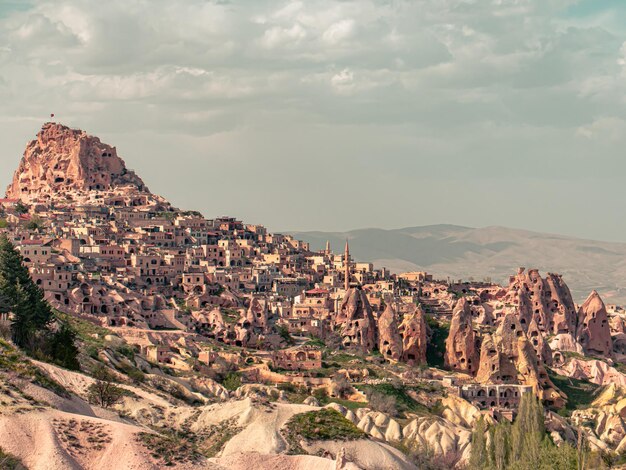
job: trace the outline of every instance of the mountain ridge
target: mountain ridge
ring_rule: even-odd
[[[345,239],[349,240],[352,254],[359,260],[374,262],[378,267],[384,265],[395,272],[414,270],[425,270],[437,277],[458,279],[481,278],[489,277],[496,282],[505,282],[518,266],[533,267],[546,272],[559,272],[566,278],[577,301],[581,303],[592,290],[598,290],[612,303],[626,303],[626,243],[593,240],[552,233],[548,233],[498,226],[491,226],[474,228],[451,224],[435,224],[394,229],[369,228],[335,232],[315,231],[291,231],[287,232],[310,243],[313,250],[322,249],[328,239],[335,248],[340,248]]]

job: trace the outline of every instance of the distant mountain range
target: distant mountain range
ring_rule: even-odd
[[[607,303],[626,304],[626,243],[603,242],[494,226],[482,228],[474,228],[451,225],[433,225],[387,230],[370,228],[341,232],[291,232],[299,238],[309,242],[314,250],[323,249],[328,239],[334,252],[342,252],[346,239],[349,239],[351,253],[356,260],[373,262],[377,267],[385,266],[395,272],[425,270],[440,279],[450,278],[467,280],[471,278],[478,280],[489,277],[495,282],[508,283],[508,277],[516,272],[517,267],[537,268],[542,272],[554,272],[562,274],[571,291],[575,301],[581,303],[592,290],[596,289]]]

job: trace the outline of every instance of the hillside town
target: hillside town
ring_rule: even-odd
[[[438,278],[425,272],[393,273],[350,255],[350,239],[341,247],[327,245],[318,250],[288,234],[271,233],[266,227],[225,216],[208,218],[196,212],[174,208],[166,199],[152,194],[141,179],[123,163],[115,148],[86,133],[49,121],[28,145],[1,206],[2,231],[19,251],[34,281],[55,311],[103,329],[145,359],[146,369],[162,367],[178,378],[205,377],[216,380],[212,390],[216,396],[228,397],[228,393],[218,382],[222,368],[236,372],[243,385],[295,384],[312,390],[324,388],[329,396],[367,405],[368,397],[362,387],[396,383],[413,388],[411,400],[433,407],[432,398],[415,391],[427,384],[448,408],[436,421],[408,420],[403,426],[392,418],[380,419],[335,404],[340,412],[369,435],[387,442],[413,440],[432,445],[435,453],[449,456],[453,464],[468,461],[472,424],[479,415],[496,422],[513,421],[523,394],[537,396],[546,408],[554,442],[572,440],[573,427],[558,413],[571,405],[572,397],[559,387],[564,377],[601,386],[626,386],[626,375],[618,368],[626,353],[625,311],[618,305],[606,305],[594,290],[583,304],[577,306],[560,274],[541,274],[534,268],[513,269],[508,285]],[[583,410],[573,410],[571,422],[594,421],[588,439],[597,448],[607,452],[626,447],[626,427],[617,408],[589,418]]]

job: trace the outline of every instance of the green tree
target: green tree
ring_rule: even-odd
[[[80,370],[80,365],[78,358],[79,351],[75,344],[76,336],[76,332],[66,324],[64,322],[59,329],[52,335],[49,344],[50,355],[53,360],[61,366],[71,370]]]
[[[482,470],[487,468],[488,458],[486,444],[486,436],[485,438],[486,426],[482,415],[476,422],[472,435],[471,444],[471,451],[468,469],[473,470]]]
[[[26,224],[26,228],[31,231],[39,231],[43,230],[44,226],[44,222],[41,218],[37,216],[33,216],[30,221]]]
[[[104,408],[108,408],[118,402],[123,395],[123,389],[116,385],[114,382],[115,377],[105,365],[101,364],[93,370],[93,376],[95,381],[88,389],[88,396],[90,403],[95,404]]]
[[[0,239],[0,293],[5,299],[13,315],[11,320],[12,338],[16,345],[30,350],[41,335],[48,332],[48,328],[53,319],[52,309],[44,299],[43,293],[34,283],[27,268],[23,265],[23,258],[6,236],[2,235]]]
[[[28,206],[27,206],[20,201],[15,205],[14,209],[17,214],[26,214],[29,210]]]
[[[542,442],[545,437],[544,412],[543,406],[535,395],[531,393],[524,393],[521,398],[517,417],[511,429],[511,461],[523,463],[528,468],[537,469],[540,463],[542,451]]]
[[[491,467],[497,470],[505,470],[507,467],[510,455],[510,436],[511,432],[509,422],[504,422],[490,428],[490,446],[489,459]]]
[[[6,314],[10,313],[11,309],[11,305],[9,300],[7,296],[0,292],[0,315],[2,314]]]
[[[288,345],[292,345],[295,344],[295,341],[291,335],[289,331],[287,326],[283,324],[280,324],[276,326],[276,328],[278,333],[281,337]]]
[[[234,391],[238,389],[242,384],[241,380],[241,376],[236,372],[232,372],[227,374],[222,383],[225,388],[230,391]]]

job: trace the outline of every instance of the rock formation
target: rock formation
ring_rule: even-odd
[[[541,278],[537,269],[528,269],[520,268],[516,276],[511,278],[507,299],[512,300],[519,305],[520,311],[519,315],[522,326],[527,329],[525,321],[529,321],[528,316],[532,316],[535,320],[540,331],[555,334],[574,334],[576,330],[576,310],[569,290],[559,274],[548,273],[545,280]]]
[[[411,365],[417,365],[426,363],[427,334],[424,313],[420,307],[415,307],[410,312],[406,313],[399,329],[402,336],[402,360]]]
[[[350,288],[347,292],[341,304],[340,309],[335,319],[335,328],[340,330],[343,347],[354,347],[369,352],[373,351],[378,344],[377,337],[378,339],[376,324],[370,304],[364,291],[359,288]]]
[[[391,304],[388,304],[378,320],[379,338],[379,350],[385,359],[397,361],[402,357],[403,345],[399,332],[396,317],[396,313]]]
[[[519,268],[517,275],[511,278],[508,292],[504,300],[517,306],[518,318],[523,329],[527,331],[530,324],[534,319],[537,329],[544,335],[555,335],[552,344],[560,346],[562,350],[574,351],[578,350],[575,339],[576,333],[577,318],[575,306],[569,289],[559,274],[547,273],[545,280],[540,275],[537,269],[531,269]]]
[[[585,352],[589,354],[610,357],[612,354],[612,341],[607,312],[604,304],[598,293],[594,290],[589,296],[580,308],[578,315],[578,325],[577,340],[582,346]]]
[[[243,320],[244,326],[251,327],[263,331],[267,331],[268,327],[269,316],[265,302],[261,302],[258,298],[253,298],[250,303],[250,305],[246,313],[245,320]]]
[[[530,323],[526,332],[528,338],[532,345],[536,355],[541,364],[552,365],[552,351],[548,343],[544,338],[539,329],[534,319],[531,319]]]
[[[7,190],[7,197],[21,200],[26,203],[40,203],[81,202],[81,198],[93,197],[97,193],[103,193],[113,198],[112,205],[131,206],[154,204],[167,204],[164,200],[151,194],[139,176],[127,169],[123,160],[118,156],[115,148],[101,142],[99,138],[88,135],[85,131],[71,129],[62,125],[50,122],[43,125],[35,140],[31,141],[27,146],[22,159]],[[106,203],[107,196],[98,198],[102,203]]]
[[[460,372],[464,372],[474,375],[478,368],[478,361],[479,357],[476,336],[472,327],[472,318],[470,306],[465,298],[461,298],[457,303],[454,309],[448,338],[446,340],[446,350],[444,360],[447,367]]]
[[[505,316],[497,330],[493,335],[485,335],[481,349],[480,364],[476,377],[479,383],[510,384],[526,385],[532,387],[535,393],[549,405],[560,407],[565,403],[565,397],[554,385],[549,378],[545,369],[538,359],[532,344],[515,315],[510,314]]]

